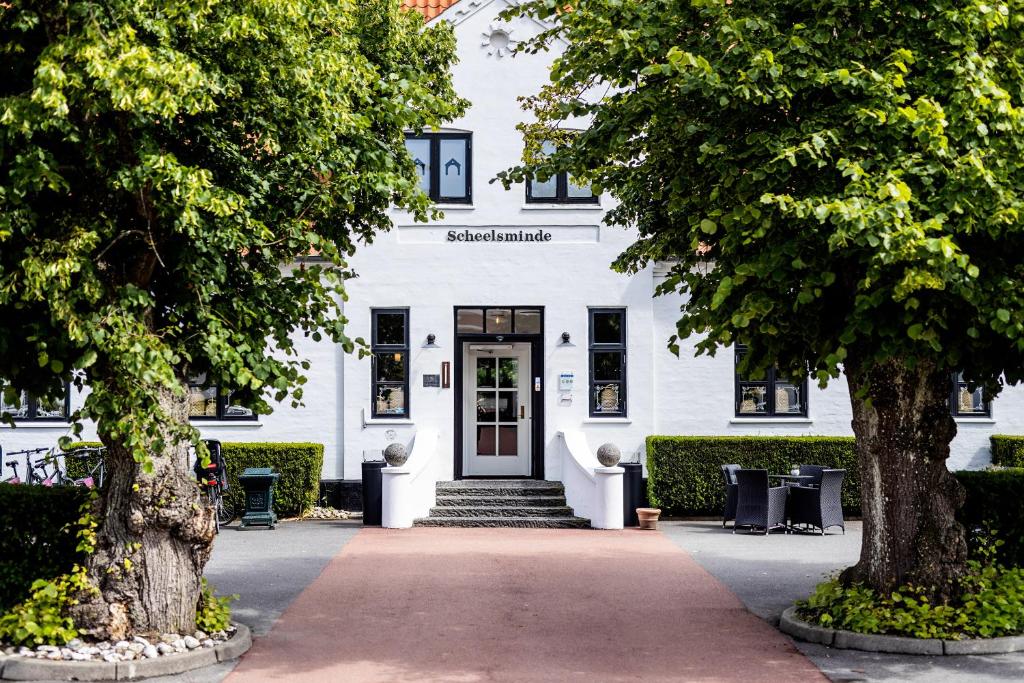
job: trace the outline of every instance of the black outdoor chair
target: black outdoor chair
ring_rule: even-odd
[[[799,474],[802,476],[810,476],[814,478],[811,480],[801,480],[798,485],[803,486],[810,486],[817,487],[821,485],[822,473],[827,467],[816,465],[802,465],[799,466]]]
[[[766,536],[772,528],[785,527],[786,505],[788,486],[769,487],[767,469],[738,469],[736,473],[738,487],[736,516],[733,529],[734,534],[737,527],[746,526],[752,529],[763,528]]]
[[[845,527],[841,499],[842,484],[845,474],[844,469],[824,469],[821,474],[821,482],[819,488],[793,487],[790,492],[790,521],[792,525],[802,524],[820,529],[823,536],[825,529],[834,526],[839,526],[845,535]]]
[[[725,501],[723,513],[723,527],[726,527],[727,521],[734,520],[736,516],[737,496],[738,487],[735,472],[742,467],[737,464],[726,464],[721,466],[721,470],[725,489]]]

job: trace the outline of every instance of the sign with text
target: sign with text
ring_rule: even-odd
[[[432,225],[428,226],[398,226],[398,242],[408,244],[490,245],[511,245],[540,246],[546,244],[573,243],[597,243],[599,239],[598,225],[491,226],[479,226]]]

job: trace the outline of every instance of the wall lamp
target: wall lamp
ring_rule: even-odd
[[[571,346],[571,338],[569,332],[563,332],[561,335],[561,341],[560,346]]]
[[[436,334],[431,333],[426,336],[426,342],[423,346],[423,348],[430,348],[432,349],[441,348],[436,342]]]

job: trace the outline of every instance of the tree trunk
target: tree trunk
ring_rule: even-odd
[[[863,367],[851,362],[846,367],[853,411],[853,428],[860,471],[864,523],[860,562],[844,571],[840,578],[845,584],[861,583],[880,592],[889,592],[907,583],[922,587],[935,599],[947,600],[959,594],[957,580],[965,574],[967,553],[964,529],[953,517],[964,501],[964,490],[946,467],[950,443],[957,429],[948,409],[950,374],[923,363],[913,368],[899,358],[887,362]]]
[[[192,463],[188,443],[175,443],[167,437],[163,451],[150,453],[154,471],[147,475],[122,442],[105,434],[101,424],[101,436],[107,449],[106,458],[107,487],[96,507],[98,524],[96,550],[87,560],[88,575],[100,593],[73,608],[72,615],[79,630],[98,638],[123,639],[134,634],[178,633],[187,635],[195,631],[196,606],[200,595],[202,573],[210,553],[215,531],[212,508],[205,504],[191,470]],[[188,399],[163,388],[158,399],[168,416],[185,423],[188,419]]]

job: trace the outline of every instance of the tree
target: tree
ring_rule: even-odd
[[[632,272],[657,259],[675,264],[660,291],[684,294],[677,337],[699,335],[698,354],[741,343],[750,347],[740,370],[762,370],[774,364],[795,376],[815,376],[822,385],[845,372],[850,391],[863,492],[864,538],[861,560],[842,577],[883,591],[914,582],[942,599],[954,596],[967,559],[964,531],[953,517],[964,496],[945,464],[956,428],[948,407],[951,373],[960,371],[994,397],[1005,382],[1018,383],[1024,375],[1024,221],[1024,4],[1019,0],[989,4],[946,0],[882,3],[853,0],[662,0],[647,2],[532,0],[515,9],[551,23],[549,29],[522,49],[540,51],[558,37],[569,45],[553,65],[550,83],[524,104],[536,119],[523,127],[529,141],[523,164],[501,176],[505,183],[564,170],[614,194],[619,203],[606,215],[608,224],[635,226],[640,238],[615,263]],[[556,140],[557,151],[547,157],[537,153],[541,139]]]
[[[270,412],[269,398],[299,402],[308,362],[299,357],[295,336],[325,337],[351,351],[359,341],[346,338],[341,307],[349,253],[388,226],[387,208],[394,203],[424,218],[430,209],[403,143],[403,130],[439,125],[465,109],[449,81],[456,43],[448,28],[423,28],[419,14],[401,12],[394,0],[49,0],[0,2],[0,372],[8,398],[23,390],[42,397],[59,395],[67,381],[91,390],[73,421],[94,420],[107,450],[108,487],[100,502],[97,547],[87,566],[99,594],[75,608],[76,625],[97,636],[120,638],[133,632],[191,632],[213,534],[211,510],[200,506],[187,451],[199,434],[188,423],[188,377],[200,376],[261,413]],[[289,266],[312,251],[319,257]]]

